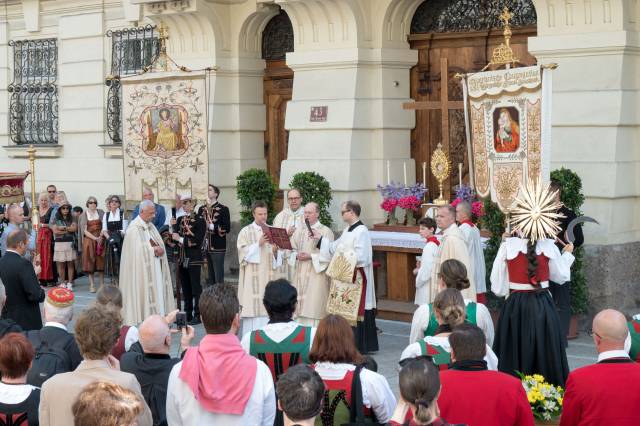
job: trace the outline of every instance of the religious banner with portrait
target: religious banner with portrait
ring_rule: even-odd
[[[142,198],[143,187],[150,187],[156,195],[156,202],[172,203],[177,195],[189,195],[199,200],[205,200],[207,196],[208,174],[207,111],[205,73],[188,73],[178,72],[160,72],[123,79],[123,112],[124,136],[123,140],[125,193],[129,209]]]
[[[533,66],[528,67],[482,72],[468,75],[463,80],[463,88],[467,134],[473,171],[472,178],[477,193],[481,196],[491,196],[492,201],[496,202],[502,211],[506,211],[512,204],[517,194],[520,185],[530,179],[548,181],[550,173],[551,137],[551,69]]]

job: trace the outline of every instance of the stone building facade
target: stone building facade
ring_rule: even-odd
[[[283,190],[295,172],[313,170],[328,178],[334,190],[333,214],[338,217],[339,201],[354,198],[362,202],[366,223],[382,220],[376,185],[386,181],[386,165],[389,160],[392,180],[402,181],[404,164],[411,182],[422,174],[412,155],[412,131],[416,125],[416,111],[402,110],[402,103],[410,101],[412,80],[420,55],[408,42],[416,9],[445,7],[438,0],[392,0],[7,0],[0,10],[0,171],[26,170],[26,141],[38,142],[38,188],[52,182],[66,191],[70,199],[81,206],[90,194],[102,200],[111,192],[122,193],[122,151],[114,139],[109,110],[115,108],[106,82],[120,57],[112,52],[123,29],[165,23],[169,29],[169,54],[179,63],[195,70],[214,65],[219,68],[211,77],[209,145],[210,179],[223,189],[222,201],[230,204],[233,216],[239,212],[234,190],[236,176],[250,167],[266,167],[276,175]],[[533,36],[528,38],[528,52],[540,63],[556,62],[553,114],[553,169],[564,165],[581,175],[587,200],[584,211],[602,224],[586,228],[588,247],[587,273],[594,307],[615,306],[631,311],[639,305],[640,244],[640,0],[512,0],[533,5],[537,17]],[[39,98],[39,120],[51,120],[46,130],[30,128],[24,122],[17,131],[15,115],[21,101],[15,102],[16,68],[22,69],[21,86],[40,83],[31,95]],[[45,56],[51,67],[27,72],[29,57],[54,50],[55,56]],[[310,122],[309,115],[313,106],[327,106],[327,119],[323,122]],[[134,57],[143,58],[144,42],[134,49]],[[274,43],[287,52],[265,52]],[[273,19],[287,20],[289,28],[275,25]]]

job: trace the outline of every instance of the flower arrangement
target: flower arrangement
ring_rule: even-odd
[[[415,196],[414,195],[411,195],[400,198],[397,202],[398,207],[399,207],[405,210],[410,210],[415,211],[419,208],[421,203],[419,199]]]
[[[456,198],[450,204],[455,207],[458,204],[463,201],[469,202],[471,204],[472,212],[472,219],[474,223],[477,223],[480,218],[484,216],[484,210],[483,203],[478,197],[474,189],[467,185],[463,185],[459,186],[456,192]]]
[[[423,184],[419,183],[406,187],[402,184],[391,181],[389,184],[383,186],[378,184],[377,189],[381,195],[383,200],[380,206],[387,214],[387,224],[394,224],[398,222],[394,215],[395,209],[398,207],[405,210],[405,216],[412,216],[413,212],[419,209],[422,200],[427,191]],[[408,220],[408,224],[412,221]]]
[[[520,377],[533,413],[534,417],[539,420],[548,421],[559,416],[562,412],[562,408],[564,392],[563,388],[559,386],[555,386],[546,382],[545,378],[540,374],[527,375],[517,372]]]

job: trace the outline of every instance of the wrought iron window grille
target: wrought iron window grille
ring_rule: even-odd
[[[8,86],[8,91],[10,95],[9,116],[9,131],[10,139],[17,145],[42,144],[58,144],[58,123],[57,66],[58,53],[56,39],[41,39],[37,40],[9,40],[13,56],[13,80]]]
[[[106,36],[110,38],[112,47],[111,58],[111,73],[105,78],[105,84],[108,88],[106,109],[107,121],[107,131],[112,144],[122,144],[122,95],[121,78],[140,73],[155,60],[159,52],[160,45],[155,26],[147,25],[140,27],[106,31]]]

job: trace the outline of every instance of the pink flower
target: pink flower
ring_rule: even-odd
[[[398,204],[398,200],[391,198],[388,198],[384,199],[380,206],[383,210],[390,213],[391,212],[396,208]]]
[[[402,197],[398,202],[398,206],[403,209],[408,210],[416,210],[418,209],[420,205],[420,201],[417,197],[413,196]]]
[[[479,218],[483,216],[484,216],[483,204],[481,201],[477,201],[472,203],[472,214]]]

